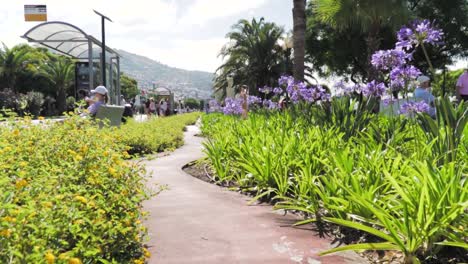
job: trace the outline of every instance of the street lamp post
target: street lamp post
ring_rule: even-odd
[[[93,10],[97,15],[101,16],[101,30],[102,36],[101,43],[102,41],[101,49],[102,47],[101,56],[102,61],[101,63],[101,67],[103,71],[102,78],[102,83],[105,87],[106,85],[106,63],[105,46],[106,48],[105,41],[105,20],[107,20],[111,22],[113,22],[111,19],[95,10]]]

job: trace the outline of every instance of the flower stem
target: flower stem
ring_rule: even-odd
[[[421,42],[421,46],[424,54],[429,66],[431,71],[433,75],[434,80],[436,76],[435,71],[432,64],[430,60],[426,49],[424,45],[425,44]]]

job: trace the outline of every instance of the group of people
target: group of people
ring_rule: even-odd
[[[167,99],[163,99],[160,101],[156,103],[156,101],[152,97],[150,98],[145,103],[144,108],[145,114],[147,114],[150,118],[152,114],[153,115],[157,115],[162,117],[165,116],[169,115],[169,109]]]

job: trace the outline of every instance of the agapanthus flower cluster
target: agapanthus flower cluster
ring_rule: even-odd
[[[389,70],[396,67],[400,67],[404,65],[406,61],[411,59],[411,56],[401,49],[396,48],[398,49],[384,50],[380,50],[376,52],[372,55],[371,63],[376,69],[381,70]]]
[[[262,103],[262,99],[260,97],[249,95],[247,101],[248,101],[248,105],[262,104],[260,103]]]
[[[295,82],[295,80],[293,76],[288,76],[284,75],[279,78],[278,82],[280,86],[287,87],[293,85]]]
[[[270,110],[274,110],[279,108],[279,107],[278,103],[275,102],[271,100],[264,100],[263,102],[263,106],[268,109]]]
[[[423,101],[418,101],[420,102],[408,102],[403,104],[400,109],[400,113],[402,114],[421,113],[430,113],[430,107],[427,103]]]
[[[222,108],[218,102],[217,100],[213,99],[209,101],[209,112],[219,112],[223,109]]]
[[[418,77],[422,74],[420,70],[415,67],[411,65],[409,66],[400,66],[393,69],[390,73],[390,87],[394,90],[398,90],[403,89],[408,87],[410,83],[414,82]]]
[[[352,85],[348,84],[341,80],[342,81],[337,82],[333,87],[334,87],[337,95],[343,95],[347,96],[351,95],[355,92],[360,92],[361,90],[361,86],[358,84],[354,84]]]
[[[240,98],[229,98],[229,97],[225,99],[225,105],[222,109],[223,113],[227,115],[233,114],[236,115],[242,114],[243,112],[242,104],[243,100]]]
[[[266,86],[258,88],[259,92],[264,94],[266,95],[270,94],[273,90],[272,88],[268,86]]]
[[[283,93],[284,92],[283,89],[279,87],[275,87],[273,90],[273,92],[275,95],[279,95]]]
[[[375,81],[370,82],[365,86],[361,87],[361,91],[363,95],[367,97],[371,96],[380,97],[385,93],[386,89],[386,87],[384,83],[378,83],[374,80]]]
[[[444,35],[443,31],[435,27],[433,23],[428,20],[414,21],[409,27],[405,27],[401,28],[397,35],[398,41],[395,46],[404,49],[409,50],[416,46],[420,45],[422,43],[427,43],[433,45],[438,45],[442,44],[443,36]]]
[[[330,99],[330,95],[322,86],[318,85],[309,86],[304,82],[296,82],[293,77],[288,77],[282,76],[279,81],[281,85],[287,84],[286,91],[292,103],[297,103],[303,101],[309,102],[326,101]]]

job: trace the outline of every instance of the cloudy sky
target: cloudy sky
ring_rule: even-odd
[[[73,24],[81,28],[86,32],[100,39],[100,18],[91,10],[95,9],[110,17],[115,23],[106,23],[106,41],[108,46],[124,50],[149,57],[168,65],[191,70],[213,71],[221,64],[217,54],[226,41],[224,37],[232,25],[242,18],[263,17],[282,26],[287,30],[292,29],[292,1],[288,0],[80,0],[76,1],[62,0],[4,0],[0,6],[0,40],[9,46],[25,41],[19,37],[38,22],[24,22],[24,4],[47,4],[48,21],[65,21]]]

